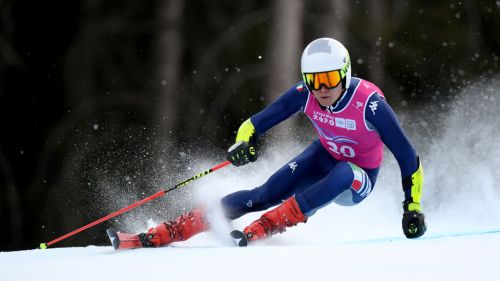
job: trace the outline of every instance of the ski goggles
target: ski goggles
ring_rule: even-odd
[[[341,70],[333,70],[333,71],[314,73],[304,73],[303,78],[305,83],[310,90],[319,90],[323,85],[328,89],[334,88],[338,86],[342,80]]]

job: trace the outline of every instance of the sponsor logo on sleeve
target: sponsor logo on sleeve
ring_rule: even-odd
[[[378,101],[374,101],[370,102],[370,103],[369,107],[374,115],[375,115],[375,111],[377,110],[378,105]]]

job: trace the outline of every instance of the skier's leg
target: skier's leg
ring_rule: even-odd
[[[286,199],[298,189],[305,187],[320,178],[324,177],[333,166],[333,164],[326,153],[326,156],[319,142],[314,142],[307,149],[277,172],[262,186],[252,190],[236,192],[225,197],[221,200],[226,217],[230,219],[234,219],[248,212],[263,210],[282,202],[282,199]],[[197,234],[208,230],[209,224],[206,209],[201,207],[182,215],[174,221],[169,221],[161,223],[147,232],[139,235],[144,246],[157,246],[166,245],[174,242],[186,240]],[[313,167],[315,169],[307,169]],[[269,188],[273,185],[273,189]]]
[[[371,192],[375,184],[376,178],[378,174],[378,168],[372,169],[363,169],[352,163],[346,162],[340,162],[326,177],[312,185],[303,191],[296,194],[295,197],[301,209],[306,216],[310,217],[319,209],[327,205],[332,202],[345,206],[351,206],[359,203],[365,199]]]
[[[244,190],[232,193],[226,196],[221,199],[221,204],[227,218],[231,219],[235,219],[247,213],[265,210],[282,202],[298,191],[303,189],[326,176],[336,163],[334,159],[329,154],[321,145],[319,141],[315,141],[300,154],[273,174],[264,184],[251,190]]]
[[[342,205],[353,205],[360,202],[369,195],[375,182],[378,169],[368,170],[369,174],[364,170],[353,164],[345,162],[339,162],[328,175],[303,191],[295,194],[295,196],[288,199],[282,204],[276,208],[264,214],[258,219],[245,228],[244,232],[248,240],[255,240],[265,238],[269,238],[274,234],[284,232],[286,227],[293,226],[300,222],[305,222],[309,216],[312,216],[317,210],[333,201]]]

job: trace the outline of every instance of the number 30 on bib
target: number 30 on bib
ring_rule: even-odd
[[[332,142],[327,142],[327,143],[329,146],[329,150],[330,150],[337,154],[342,155],[345,157],[351,158],[355,157],[355,152],[353,148],[347,145],[341,145],[339,148],[338,145],[336,143]]]

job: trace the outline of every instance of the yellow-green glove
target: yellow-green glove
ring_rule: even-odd
[[[256,161],[258,156],[255,148],[256,138],[255,132],[255,128],[250,119],[248,119],[244,122],[243,122],[239,128],[236,138],[235,144],[232,145],[228,150],[228,155],[227,159],[235,166],[239,166],[243,165]]]

